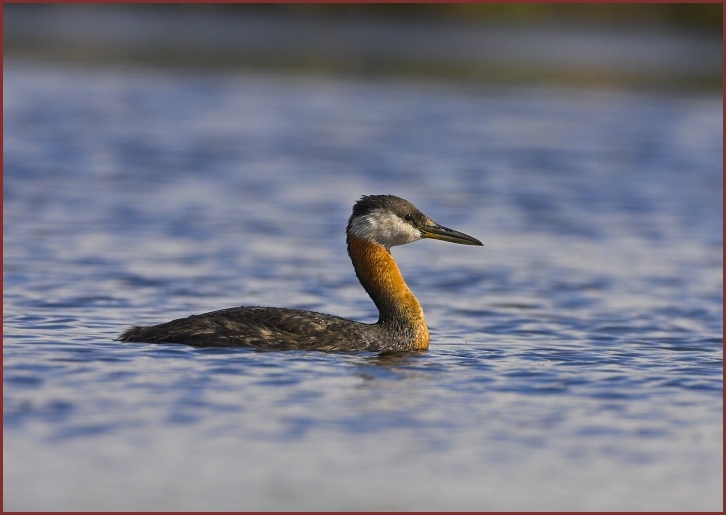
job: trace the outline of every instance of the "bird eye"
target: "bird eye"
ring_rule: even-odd
[[[413,221],[413,215],[409,213],[404,216],[404,218],[405,220],[410,222]]]

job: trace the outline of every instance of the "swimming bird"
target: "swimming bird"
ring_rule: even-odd
[[[407,200],[391,195],[369,195],[361,198],[354,206],[346,228],[347,249],[357,277],[379,311],[377,323],[368,324],[307,310],[248,306],[225,309],[179,319],[157,325],[143,327],[135,326],[122,333],[117,340],[129,342],[178,343],[201,347],[221,347],[244,346],[267,350],[293,349],[331,351],[423,351],[429,347],[429,334],[421,305],[406,284],[390,252],[391,247],[427,238],[468,245],[483,245],[480,241],[470,236],[435,223]]]

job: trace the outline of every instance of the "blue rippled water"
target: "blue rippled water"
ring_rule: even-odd
[[[482,88],[445,83],[246,74],[44,66],[6,59],[4,67],[4,509],[23,510],[722,510],[722,395],[722,105],[721,96],[546,88]],[[482,239],[483,249],[424,241],[392,251],[424,308],[433,338],[427,354],[407,356],[189,348],[177,345],[124,344],[113,340],[123,328],[243,304],[313,309],[365,321],[375,321],[375,308],[357,282],[346,255],[343,230],[353,202],[362,194],[391,193],[409,199],[436,221]]]

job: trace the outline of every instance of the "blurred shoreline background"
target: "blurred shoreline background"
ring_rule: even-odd
[[[722,88],[722,4],[345,4],[261,4],[49,5],[8,4],[4,6],[4,56],[88,64],[274,70],[311,73],[451,79],[480,83],[514,83],[577,86],[715,90]]]

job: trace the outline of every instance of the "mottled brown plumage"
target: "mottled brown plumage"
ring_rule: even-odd
[[[379,320],[373,324],[361,323],[330,315],[304,310],[266,307],[236,307],[192,316],[152,326],[130,328],[117,339],[124,341],[159,343],[180,343],[201,347],[221,347],[246,346],[269,350],[297,349],[329,351],[394,351],[425,350],[430,342],[422,308],[406,284],[390,252],[390,247],[426,238],[430,238],[470,245],[482,245],[474,238],[441,226],[433,222],[408,201],[391,195],[363,196],[355,205],[346,229],[348,252],[359,280],[374,302],[379,311]]]

